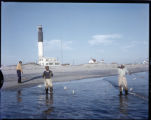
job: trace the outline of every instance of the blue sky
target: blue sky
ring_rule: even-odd
[[[112,3],[16,3],[10,2],[2,3],[2,11],[1,15],[2,19],[2,40],[1,38],[2,46],[2,65],[8,65],[17,64],[18,61],[21,60],[25,63],[30,62],[36,62],[38,59],[38,49],[37,45],[38,41],[37,25],[43,25],[44,49],[44,57],[56,57],[59,61],[64,63],[79,64],[87,63],[90,58],[96,58],[97,62],[103,59],[107,63],[115,62],[118,63],[129,63],[140,62],[147,58],[149,54],[149,4],[136,4],[124,3],[126,4]],[[61,40],[62,42],[63,59],[62,60],[61,47]]]

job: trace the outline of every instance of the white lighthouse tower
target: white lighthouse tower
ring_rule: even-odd
[[[38,55],[39,59],[43,57],[43,38],[42,25],[39,25],[38,28]]]

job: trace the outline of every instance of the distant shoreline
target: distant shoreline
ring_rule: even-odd
[[[53,82],[62,82],[76,80],[84,79],[89,78],[95,78],[104,77],[113,76],[117,75],[117,64],[83,64],[85,65],[71,66],[64,66],[50,67],[54,74],[54,77],[52,78]],[[15,90],[23,88],[30,87],[40,84],[41,84],[45,83],[43,81],[42,74],[44,70],[44,67],[34,64],[25,64],[27,65],[23,65],[23,70],[24,74],[22,76],[22,82],[24,83],[19,84],[17,83],[16,66],[12,66],[3,68],[2,71],[4,75],[4,84],[1,90]],[[125,65],[130,72],[131,73],[145,72],[149,70],[149,65],[143,64],[133,64],[129,65]]]

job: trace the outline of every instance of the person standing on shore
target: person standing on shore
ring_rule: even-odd
[[[53,93],[53,88],[52,81],[51,77],[53,77],[53,73],[50,69],[49,71],[49,66],[45,66],[45,70],[46,69],[43,73],[44,82],[46,93],[47,95],[48,93],[48,88],[50,88],[50,93]]]
[[[20,62],[18,63],[16,68],[17,72],[18,79],[18,83],[21,83],[21,71],[23,75],[22,65],[22,61],[18,61]]]
[[[122,95],[122,86],[124,88],[126,96],[127,94],[128,96],[128,89],[126,77],[126,74],[129,73],[127,69],[126,69],[124,65],[122,65],[117,68],[119,68],[118,71],[118,82],[120,91],[120,95]]]
[[[4,81],[4,79],[3,74],[1,70],[0,68],[0,90],[3,85]]]

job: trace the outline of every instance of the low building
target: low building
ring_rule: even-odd
[[[43,66],[57,66],[61,65],[59,61],[58,62],[56,58],[48,58],[42,57],[40,58],[39,59],[39,63],[37,63]]]
[[[91,59],[90,58],[89,63],[96,63],[96,59]]]
[[[100,62],[100,63],[104,63],[104,62],[103,58]]]
[[[149,62],[148,57],[147,59],[143,61],[143,64],[148,64]]]

